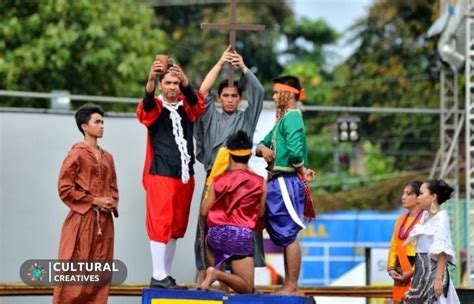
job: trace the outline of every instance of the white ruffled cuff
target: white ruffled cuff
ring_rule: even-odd
[[[444,252],[447,256],[447,259],[449,263],[455,264],[455,254],[454,249],[450,241],[437,239],[430,245],[428,253],[429,257],[434,260],[437,261],[438,257],[439,254]]]

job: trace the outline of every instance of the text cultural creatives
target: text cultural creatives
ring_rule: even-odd
[[[105,261],[86,261],[78,260],[74,261],[64,260],[45,260],[29,260],[24,262],[20,268],[20,276],[23,282],[29,285],[46,285],[63,284],[80,285],[84,284],[105,285],[105,284],[118,285],[124,282],[127,276],[127,269],[124,263],[119,260]]]

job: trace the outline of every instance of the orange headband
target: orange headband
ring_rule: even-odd
[[[238,156],[246,156],[251,154],[252,150],[251,149],[247,149],[231,150],[229,148],[229,152],[231,155]]]
[[[299,100],[303,101],[305,98],[305,96],[304,89],[299,90],[295,88],[285,84],[279,83],[275,83],[274,85],[274,89],[276,90],[289,92],[297,94],[299,94]]]

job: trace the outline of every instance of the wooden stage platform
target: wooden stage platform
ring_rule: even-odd
[[[339,286],[337,287],[301,287],[299,290],[301,296],[348,297],[377,298],[391,298],[391,287],[355,286]],[[0,297],[43,296],[51,296],[53,292],[53,286],[29,286],[23,283],[14,282],[16,283],[4,283],[0,284]],[[125,284],[118,286],[112,286],[110,296],[120,296],[141,297],[144,290],[148,289],[148,285],[140,284]],[[462,304],[463,303],[474,303],[474,288],[456,288]],[[271,294],[280,286],[257,286],[258,290],[264,294]],[[191,290],[197,288],[193,283],[186,286]],[[246,304],[251,303],[247,300]],[[240,295],[245,298],[246,295]],[[290,304],[288,301],[284,304]],[[214,292],[207,292],[209,294]]]
[[[349,297],[385,298],[391,298],[391,287],[349,286],[346,287],[301,287],[299,290],[300,294],[304,296],[326,296]],[[14,283],[0,284],[0,296],[13,296],[52,295],[53,290],[53,286],[29,286],[23,283],[18,283]],[[144,288],[148,288],[148,285],[138,284],[124,284],[119,286],[112,286],[110,294],[112,296],[141,296]],[[264,294],[270,294],[281,286],[257,286],[257,289]],[[193,283],[186,286],[190,289],[197,289]]]

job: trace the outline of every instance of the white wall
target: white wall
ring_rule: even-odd
[[[60,200],[57,193],[57,178],[62,161],[73,144],[82,140],[82,135],[77,129],[72,113],[60,114],[33,112],[16,112],[0,111],[0,282],[16,282],[21,281],[18,272],[21,264],[28,259],[55,259],[57,255],[61,227],[68,210]],[[148,283],[151,276],[151,263],[148,240],[145,228],[144,192],[141,185],[141,175],[144,158],[146,131],[145,127],[139,124],[134,116],[106,116],[104,138],[98,143],[113,154],[117,171],[120,196],[120,217],[115,220],[115,258],[124,262],[128,270],[128,276],[125,283]],[[185,238],[179,241],[172,271],[178,282],[194,282],[196,273],[194,263],[194,241],[199,203],[205,175],[202,165],[198,163],[195,165],[196,177],[196,185],[188,229]],[[259,141],[271,127],[273,120],[272,110],[263,113],[254,140]],[[31,296],[17,298],[0,298],[0,303],[31,303]],[[119,297],[112,297],[110,303],[140,303],[140,298],[127,298],[122,301]],[[42,296],[35,299],[34,303],[49,303],[51,298]],[[265,168],[261,159],[252,159],[252,164]]]
[[[82,134],[78,131],[72,114],[22,113],[0,112],[0,282],[10,282],[21,281],[18,273],[20,265],[28,259],[55,259],[57,255],[61,227],[68,210],[60,200],[57,193],[57,179],[60,167],[67,152],[74,143],[82,140]],[[113,154],[116,166],[120,196],[120,217],[115,220],[115,258],[121,260],[127,265],[128,273],[126,283],[148,283],[151,275],[151,263],[148,240],[145,228],[144,192],[141,186],[141,175],[144,157],[146,129],[132,116],[127,117],[105,117],[105,135],[99,144]],[[193,247],[200,193],[203,186],[204,171],[199,163],[196,167],[196,186],[188,230],[185,239],[179,240],[172,272],[179,282],[193,282],[195,277],[194,256]]]

